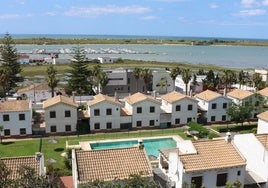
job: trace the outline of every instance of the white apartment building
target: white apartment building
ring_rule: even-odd
[[[196,80],[197,84],[195,85],[194,86],[193,79],[193,75],[192,77],[188,84],[188,88],[187,89],[189,95],[190,93],[191,89],[193,93],[199,93],[203,91],[203,79],[207,78],[206,77],[206,75],[197,75]],[[186,91],[186,85],[182,79],[182,75],[178,75],[176,78],[175,83],[176,91],[178,91],[182,93],[185,93]]]
[[[95,95],[93,99],[88,101],[87,104],[87,111],[89,116],[89,120],[90,130],[92,131],[105,130],[120,129],[120,115],[122,106],[121,104],[116,98],[107,96],[102,94],[97,94],[99,95]]]
[[[65,96],[59,95],[58,95],[43,102],[44,115],[46,132],[48,134],[58,134],[58,133],[62,134],[74,132],[76,131],[77,119],[77,110],[78,104],[77,104],[70,98]]]
[[[265,112],[258,114],[258,121],[257,134],[264,134],[268,133],[268,111],[265,111]]]
[[[228,119],[227,112],[226,112],[228,105],[230,102],[230,101],[227,97],[220,94],[216,92],[209,90],[207,90],[195,95],[194,98],[198,101],[198,105],[200,109],[201,117],[203,117],[205,118],[207,122],[218,122],[227,121]]]
[[[268,70],[266,69],[255,69],[255,73],[259,73],[261,75],[262,79],[262,82],[263,80],[266,84],[267,86],[268,82]]]
[[[125,98],[125,109],[131,114],[132,118],[132,127],[135,128],[153,126],[159,126],[160,124],[160,108],[161,102],[152,96],[149,96],[138,92],[132,95]]]
[[[0,102],[0,123],[3,127],[3,136],[6,137],[18,137],[32,135],[32,111],[31,102],[27,100],[12,100],[8,101],[4,101]]]
[[[198,101],[190,97],[175,91],[173,91],[161,97],[162,101],[161,109],[163,112],[161,113],[166,113],[171,115],[169,122],[172,125],[181,125],[186,124],[191,121],[192,121],[196,122],[197,118],[197,105]],[[161,118],[161,123],[165,123],[162,120]]]
[[[261,95],[262,98],[263,96],[264,104],[267,105],[268,105],[268,87],[267,87],[263,89],[258,91],[257,93]]]

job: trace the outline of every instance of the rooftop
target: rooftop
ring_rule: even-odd
[[[77,106],[79,105],[74,102],[73,101],[71,98],[61,95],[58,95],[54,97],[46,100],[46,101],[43,102],[43,108],[46,108],[54,105],[59,103],[63,103],[74,107],[79,107]]]
[[[255,136],[257,137],[256,138],[262,143],[266,150],[268,150],[268,134],[259,134]]]
[[[205,90],[207,91],[204,91],[200,93],[195,95],[195,97],[199,98],[208,102],[222,96],[222,95],[216,92],[209,90]]]
[[[153,102],[161,104],[160,103],[158,100],[151,96],[143,94],[139,92],[138,92],[134,94],[125,98],[125,101],[132,105],[146,100],[149,100]]]
[[[266,112],[263,112],[257,115],[257,117],[263,120],[268,121],[268,111],[264,111]]]
[[[152,168],[150,164],[149,160],[144,149],[140,149],[137,147],[132,147],[128,148],[114,149],[100,150],[76,151],[77,166],[79,178],[80,183],[84,183],[98,179],[106,181],[110,181],[116,179],[114,178],[121,179],[125,179],[129,177],[129,175],[142,173],[142,177],[151,177],[153,176],[152,172]]]
[[[255,93],[252,93],[252,92],[240,89],[236,89],[232,91],[228,93],[227,92],[227,96],[229,96],[233,98],[235,98],[241,100],[245,99],[253,95]]]
[[[267,87],[263,89],[258,91],[259,94],[263,96],[268,97],[268,87]]]
[[[34,156],[26,156],[24,157],[16,157],[4,158],[0,158],[1,161],[5,164],[7,168],[11,170],[11,172],[9,176],[10,179],[16,179],[20,178],[18,171],[19,170],[21,166],[28,166],[34,169],[37,176],[39,173],[39,168],[40,162],[36,160],[36,157]]]
[[[7,101],[4,101],[0,102],[0,112],[4,112],[19,111],[26,111],[30,110],[29,101],[25,100],[11,100]]]
[[[193,99],[185,95],[175,91],[171,92],[162,96],[161,98],[165,100],[170,103],[172,103],[176,102],[185,98],[188,99],[193,100]]]
[[[113,97],[110,97],[106,95],[100,94],[96,94],[98,95],[95,95],[93,100],[89,100],[87,103],[88,106],[92,106],[101,102],[106,101],[116,105],[121,106],[121,103]]]

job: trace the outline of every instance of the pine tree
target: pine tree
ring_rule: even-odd
[[[68,82],[68,88],[70,91],[74,91],[78,94],[80,95],[83,94],[93,94],[92,85],[91,81],[90,80],[91,76],[91,72],[88,68],[86,54],[85,56],[84,50],[82,47],[78,46],[73,49],[74,51],[73,59],[71,64],[70,65],[71,69],[70,74],[71,74],[70,78]]]
[[[3,77],[8,80],[5,81],[4,94],[10,90],[16,87],[18,82],[22,81],[22,77],[18,74],[20,74],[22,70],[19,61],[18,63],[18,58],[17,49],[16,49],[13,41],[12,38],[8,32],[4,37],[2,46],[0,46],[0,52],[2,61],[1,70],[1,74],[7,74],[8,72],[8,76],[3,76]]]

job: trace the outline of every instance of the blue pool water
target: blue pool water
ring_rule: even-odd
[[[159,138],[155,139],[144,139],[143,142],[147,155],[152,155],[158,157],[159,153],[159,149],[175,148],[176,146],[176,141],[172,138]],[[130,147],[134,146],[138,144],[138,140],[127,140],[125,141],[106,142],[98,143],[91,143],[90,145],[92,149],[93,150],[108,149],[123,148]]]

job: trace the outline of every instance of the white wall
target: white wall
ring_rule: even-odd
[[[264,120],[259,118],[258,121],[257,134],[261,134],[268,133],[268,122]]]
[[[52,126],[56,126],[57,128],[57,133],[62,132],[66,132],[65,130],[65,126],[67,125],[71,125],[71,131],[76,131],[77,119],[77,108],[73,106],[67,105],[63,103],[58,103],[58,104],[48,107],[45,110],[45,115],[46,129],[46,133],[50,133],[51,131],[50,127]],[[56,113],[56,118],[50,118],[50,111],[55,111]],[[71,112],[71,117],[65,117],[65,112],[66,110],[70,110]]]
[[[164,71],[153,71],[152,73],[153,77],[152,84],[153,84],[152,86],[152,90],[160,93],[166,93],[170,92],[174,90],[174,84],[172,78],[170,76],[170,72]],[[161,80],[161,79],[165,79],[166,77],[167,83],[167,84],[161,88],[160,86],[157,86],[158,84]]]

